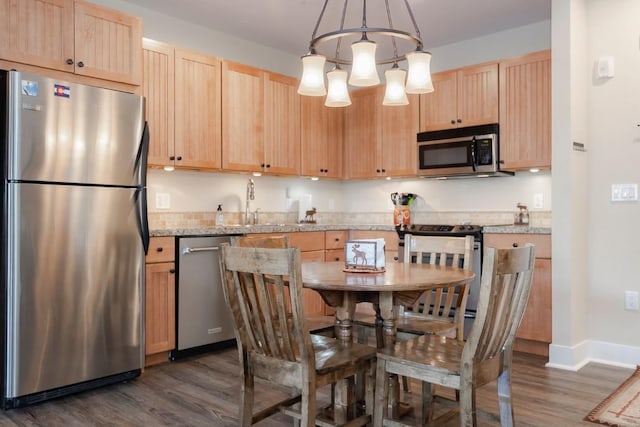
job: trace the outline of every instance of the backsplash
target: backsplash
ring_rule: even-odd
[[[514,216],[514,211],[485,211],[483,212],[412,212],[412,223],[421,224],[461,224],[465,223],[477,225],[506,225],[513,224]],[[181,228],[215,227],[215,212],[149,212],[149,222],[151,230]],[[316,224],[385,225],[393,225],[393,212],[354,212],[344,213],[332,212],[315,214]],[[297,213],[293,212],[260,212],[259,224],[292,224],[298,222]],[[538,227],[550,227],[552,218],[551,211],[530,211],[530,225]],[[243,214],[239,212],[224,212],[224,225],[243,223]]]

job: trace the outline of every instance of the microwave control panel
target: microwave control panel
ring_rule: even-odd
[[[492,140],[488,138],[486,139],[481,139],[476,141],[477,151],[477,165],[491,165],[493,161],[492,156]]]

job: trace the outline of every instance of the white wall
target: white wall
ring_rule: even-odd
[[[636,225],[640,210],[638,202],[614,203],[610,201],[611,183],[639,183],[640,133],[638,113],[640,109],[638,73],[640,69],[638,17],[640,13],[640,3],[633,0],[563,0],[553,2],[553,92],[554,96],[553,149],[554,168],[552,177],[553,197],[553,341],[550,357],[551,365],[578,368],[590,360],[633,366],[640,360],[640,335],[636,332],[640,321],[640,311],[624,311],[624,290],[640,291],[637,269],[640,252],[636,243],[640,238],[640,231]],[[615,77],[608,79],[596,78],[595,62],[601,56],[613,56],[615,61]],[[587,152],[583,153],[571,150],[572,141],[584,142]]]

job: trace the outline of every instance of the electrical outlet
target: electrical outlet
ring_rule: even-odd
[[[635,291],[625,291],[625,310],[636,311],[640,310],[640,297],[639,292]]]
[[[533,208],[538,209],[542,209],[543,207],[543,194],[541,193],[537,193],[533,195]]]
[[[170,194],[168,193],[157,193],[156,196],[156,209],[170,209]]]

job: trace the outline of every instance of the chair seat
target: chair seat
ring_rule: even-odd
[[[454,338],[457,333],[457,325],[453,323],[433,318],[429,318],[427,315],[413,316],[409,314],[405,314],[396,319],[396,327],[398,332],[419,335],[432,334]],[[356,313],[354,316],[354,323],[358,325],[374,327],[376,316],[368,314]]]
[[[364,362],[374,359],[376,355],[376,349],[369,346],[356,343],[351,343],[347,344],[337,339],[319,335],[311,334],[312,345],[315,353],[316,371],[319,375],[324,375],[336,370],[351,366],[355,366]]]
[[[460,375],[460,363],[462,356],[462,352],[465,342],[450,338],[433,335],[421,335],[421,336],[408,340],[397,342],[393,349],[379,349],[377,355],[378,359],[383,359],[389,362],[401,363],[408,368],[416,368],[422,370],[431,370],[435,373],[443,375]]]

